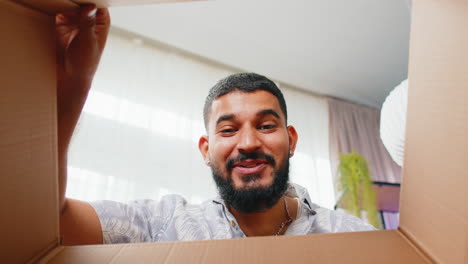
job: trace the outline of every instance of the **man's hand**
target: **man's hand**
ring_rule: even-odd
[[[92,80],[95,73],[103,50],[105,45],[110,25],[110,17],[107,9],[98,9],[93,5],[86,5],[81,7],[79,11],[60,14],[56,16],[57,61],[58,71],[58,77],[62,79],[64,78]]]
[[[94,5],[81,6],[80,11],[56,15],[57,82],[57,99],[59,183],[60,217],[60,230],[64,245],[102,243],[102,232],[99,220],[94,210],[88,203],[65,199],[65,194],[67,178],[67,157],[68,147],[75,127],[77,123],[84,105],[106,41],[110,25],[110,17],[107,9],[96,9]]]
[[[59,161],[59,195],[61,212],[63,212],[66,206],[65,194],[67,178],[67,157],[68,147],[74,130],[80,116],[102,53],[105,45],[110,25],[110,17],[107,9],[98,9],[93,5],[86,5],[80,7],[79,11],[60,14],[56,16],[57,82],[58,155]]]

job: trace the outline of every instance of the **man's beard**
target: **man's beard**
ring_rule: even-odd
[[[230,176],[223,177],[221,171],[213,163],[211,167],[213,177],[220,195],[227,205],[231,206],[238,211],[242,213],[256,213],[264,211],[274,206],[287,190],[289,179],[289,160],[287,157],[278,170],[274,170],[273,182],[270,186],[250,187],[240,189],[236,189]],[[228,174],[232,174],[233,164],[239,161],[250,159],[264,159],[268,161],[268,164],[275,168],[275,161],[273,157],[269,155],[255,152],[256,153],[240,154],[237,158],[228,160],[225,164]],[[244,176],[244,181],[251,181],[261,176],[257,174],[251,174],[253,175]]]

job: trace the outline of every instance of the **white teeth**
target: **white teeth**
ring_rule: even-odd
[[[258,165],[256,164],[251,164],[247,165],[243,165],[243,167],[250,168],[252,168]]]

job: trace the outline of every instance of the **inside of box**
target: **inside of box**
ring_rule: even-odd
[[[419,249],[437,262],[462,263],[466,250],[468,209],[463,204],[463,194],[465,163],[467,140],[464,136],[467,126],[463,121],[467,113],[465,102],[467,97],[465,71],[468,54],[465,48],[468,43],[468,37],[461,33],[468,23],[468,8],[460,3],[453,1],[442,4],[437,1],[415,1],[413,5],[410,71],[410,87],[404,178],[401,201],[401,228],[393,234],[406,242],[392,244],[392,250],[404,245],[414,248],[414,253],[403,254],[405,261],[416,254],[418,260],[424,260]],[[0,157],[8,157],[2,160],[1,173],[12,177],[2,177],[2,186],[10,186],[2,189],[2,207],[12,214],[5,218],[4,233],[11,240],[1,246],[13,255],[7,255],[9,262],[23,262],[33,256],[40,256],[58,243],[58,210],[56,194],[56,178],[55,85],[54,52],[52,40],[52,18],[31,9],[8,2],[1,2],[2,31],[10,36],[9,42],[2,42],[2,57],[8,63],[2,63],[2,70],[5,74],[5,96],[1,98],[1,116],[6,128],[1,131]],[[95,251],[103,252],[110,247],[78,247],[64,248],[53,261],[60,262],[82,257],[93,257],[89,253]],[[342,234],[344,240],[351,239],[356,246],[362,239],[372,245],[371,241],[379,241],[375,236],[393,236],[383,232],[371,232],[367,234]],[[325,239],[324,245],[330,245],[338,241],[338,236],[324,235],[316,238],[300,237],[294,243],[303,239],[312,244]],[[117,251],[106,255],[109,260],[117,253],[121,258],[132,257],[139,250],[129,245],[128,251],[116,247]],[[226,241],[222,253],[239,246],[238,241]],[[333,252],[318,256],[324,260],[338,256]],[[297,245],[298,254],[309,254]],[[217,258],[217,256],[200,254],[201,258]],[[176,247],[192,246],[196,244],[182,243]],[[248,255],[247,259],[254,260],[255,255]],[[29,186],[25,194],[23,186]],[[266,245],[277,242],[265,241]],[[349,253],[342,256],[351,256],[355,253]],[[19,36],[18,31],[27,33]],[[21,49],[21,54],[13,53]],[[22,226],[16,225],[20,219]],[[36,206],[31,208],[32,200]],[[434,39],[434,35],[442,36]]]

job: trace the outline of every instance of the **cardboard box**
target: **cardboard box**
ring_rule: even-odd
[[[459,0],[414,0],[412,4],[412,18],[409,81],[409,97],[406,153],[400,205],[401,217],[399,230],[281,237],[272,237],[186,242],[82,246],[69,247],[60,245],[58,219],[56,115],[54,24],[54,12],[74,8],[76,4],[67,0],[2,0],[0,4],[0,70],[1,74],[0,115],[0,198],[1,209],[0,226],[1,232],[0,263],[163,263],[312,263],[468,263],[468,207],[465,192],[468,175],[468,102],[468,2]],[[109,3],[134,4],[132,0],[99,1],[105,5]]]

